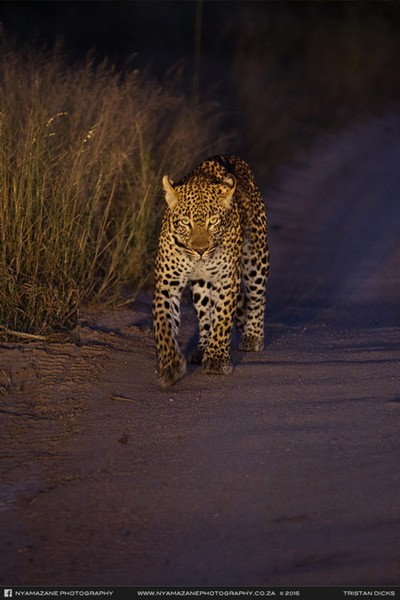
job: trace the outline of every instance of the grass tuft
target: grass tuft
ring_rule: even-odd
[[[59,47],[50,54],[30,49],[20,50],[6,43],[0,56],[0,323],[3,328],[35,334],[44,334],[74,327],[78,307],[84,303],[117,301],[125,285],[135,290],[149,277],[162,205],[160,182],[165,173],[181,175],[205,155],[223,149],[215,139],[216,117],[214,111],[192,105],[172,83],[168,90],[136,71],[119,74],[107,63],[96,65],[89,55],[82,64],[68,65]]]

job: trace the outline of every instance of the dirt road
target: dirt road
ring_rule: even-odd
[[[160,390],[156,382],[154,345],[149,327],[150,299],[144,295],[133,310],[88,314],[80,327],[80,345],[36,343],[16,348],[3,344],[0,373],[2,484],[0,495],[1,542],[0,579],[2,584],[95,585],[400,585],[400,308],[400,116],[377,119],[322,143],[298,168],[281,171],[278,189],[265,191],[271,230],[272,272],[268,288],[268,341],[263,354],[232,353],[236,371],[229,377],[206,376],[192,366],[186,378],[168,391]],[[186,306],[183,318],[183,344],[189,343],[196,325],[191,307]]]

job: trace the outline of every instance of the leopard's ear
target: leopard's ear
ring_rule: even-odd
[[[236,188],[236,178],[231,174],[227,175],[222,182],[221,189],[221,196],[223,204],[228,208],[230,204]]]
[[[165,175],[162,180],[164,192],[165,192],[165,198],[168,205],[171,210],[173,209],[177,202],[177,196],[173,186],[173,182],[171,181],[167,175]]]

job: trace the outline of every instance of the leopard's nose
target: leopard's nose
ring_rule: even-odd
[[[193,248],[201,257],[205,253],[208,247],[208,245],[204,245],[206,246],[193,246]]]
[[[209,235],[207,230],[199,227],[194,229],[193,231],[191,243],[193,249],[201,256],[204,254],[209,247],[210,241]]]

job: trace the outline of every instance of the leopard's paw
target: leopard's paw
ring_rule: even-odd
[[[204,357],[202,363],[202,369],[205,373],[210,374],[221,374],[225,375],[230,374],[233,370],[232,364],[229,359],[225,357],[220,358]]]
[[[173,385],[186,374],[186,360],[182,355],[178,355],[175,357],[165,365],[161,366],[159,372],[159,378],[160,384],[163,388],[167,388]]]
[[[243,334],[239,343],[238,350],[242,351],[251,352],[258,352],[264,350],[264,341],[263,337],[251,335],[247,335]]]

